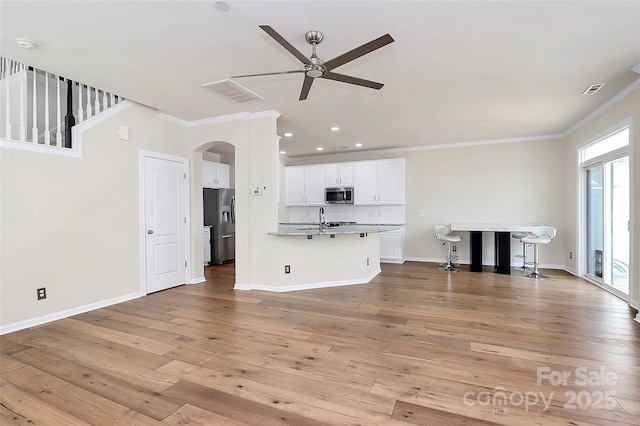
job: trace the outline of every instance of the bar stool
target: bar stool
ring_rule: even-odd
[[[453,272],[458,272],[460,269],[455,268],[452,262],[451,242],[461,242],[461,237],[457,235],[450,235],[451,231],[450,226],[446,225],[435,225],[435,235],[438,240],[443,241],[443,245],[448,243],[447,263],[442,267],[438,269],[442,271]]]
[[[534,258],[533,262],[527,262],[527,265],[533,265],[532,271],[525,270],[524,276],[531,278],[549,278],[541,274],[538,272],[539,256],[539,244],[548,244],[556,237],[556,228],[551,226],[539,226],[532,234],[521,239],[522,244],[532,244],[534,247]]]
[[[531,245],[529,244],[522,243],[522,238],[533,235],[529,232],[512,232],[511,237],[520,241],[523,247],[523,251],[522,255],[516,255],[516,257],[523,257],[523,263],[522,267],[518,268],[526,271],[527,257],[527,247]],[[528,223],[527,226],[542,226],[542,223]]]

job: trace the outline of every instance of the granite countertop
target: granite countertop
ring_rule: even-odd
[[[377,233],[397,230],[403,228],[405,224],[355,224],[351,223],[337,226],[326,226],[321,229],[318,223],[280,223],[276,232],[268,232],[268,235],[325,235],[348,234],[373,233]]]

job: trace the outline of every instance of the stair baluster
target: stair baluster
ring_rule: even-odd
[[[56,76],[56,97],[57,101],[56,114],[56,139],[55,145],[58,147],[62,147],[62,136],[61,129],[62,125],[61,120],[61,99],[60,82],[60,78]]]
[[[33,68],[33,88],[32,93],[33,91],[32,98],[33,96],[32,103],[33,109],[32,120],[33,118],[32,127],[32,142],[37,145],[38,141],[37,117],[37,84],[36,86],[37,79],[37,75],[36,70],[37,69]]]
[[[42,147],[61,148],[72,148],[71,131],[73,126],[101,113],[120,103],[124,98],[100,89],[69,80],[48,72],[39,70],[8,58],[0,57],[0,139],[9,143],[26,141],[29,145],[36,144]],[[78,100],[77,110],[73,105],[74,98]],[[51,78],[55,79],[55,86],[52,86]],[[37,81],[44,79],[44,84]],[[78,117],[73,117],[76,110]],[[52,108],[56,109],[55,116]]]
[[[10,66],[7,59],[3,57],[2,66],[2,78],[6,80],[6,103],[5,114],[6,118],[5,129],[6,138],[11,138],[11,130],[10,107],[10,76],[9,68]]]

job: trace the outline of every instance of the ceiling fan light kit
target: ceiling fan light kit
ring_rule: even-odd
[[[391,35],[387,34],[362,45],[326,62],[322,61],[316,54],[316,46],[324,39],[324,34],[316,30],[305,32],[305,40],[312,45],[312,55],[308,58],[301,53],[271,27],[266,24],[259,27],[303,63],[303,69],[290,71],[255,74],[234,76],[230,78],[239,78],[272,75],[296,73],[304,73],[305,77],[299,99],[301,101],[307,99],[313,80],[317,78],[323,78],[378,90],[382,88],[384,84],[332,72],[333,69],[345,64],[374,51],[394,41]]]

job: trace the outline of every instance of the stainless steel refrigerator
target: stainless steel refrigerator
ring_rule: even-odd
[[[212,189],[204,188],[203,192],[204,226],[211,226],[212,264],[220,264],[234,261],[235,253],[235,197],[233,189]]]

